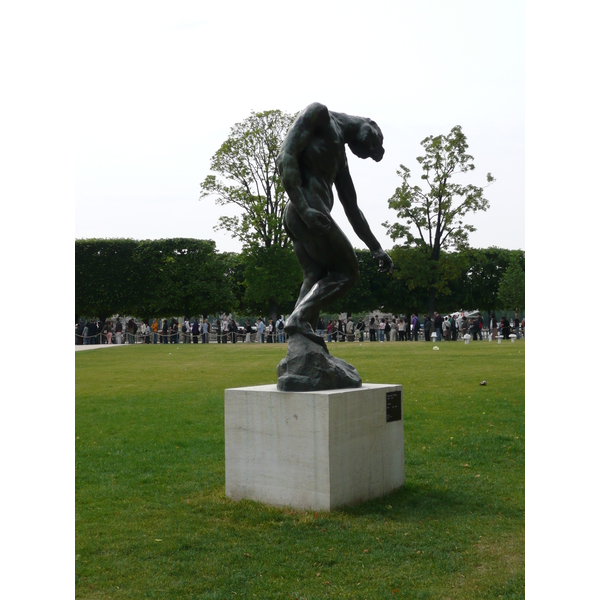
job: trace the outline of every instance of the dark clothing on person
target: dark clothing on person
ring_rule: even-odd
[[[359,341],[362,342],[364,338],[364,333],[365,325],[364,321],[360,320],[357,325],[356,328],[359,333]]]
[[[88,327],[88,331],[87,336],[88,336],[90,340],[89,344],[96,344],[97,342],[96,336],[97,332],[97,327],[96,323],[93,320],[89,322]]]
[[[434,325],[436,336],[437,341],[441,341],[443,339],[442,334],[442,329],[443,321],[442,317],[438,314],[437,314],[434,319],[433,325]]]
[[[450,329],[452,342],[457,340],[457,328],[456,321],[453,316],[451,318]]]
[[[77,336],[76,337],[76,345],[82,345],[83,343],[83,333],[85,326],[84,322],[80,320],[76,331]]]
[[[424,326],[423,326],[425,341],[430,341],[432,325],[432,323],[431,319],[427,316],[425,319]]]
[[[196,319],[193,324],[192,327],[192,335],[193,343],[197,344],[198,342],[198,338],[200,331],[200,326],[198,320]]]
[[[493,340],[497,338],[498,328],[498,323],[496,318],[493,314],[490,320],[490,335],[492,340]]]
[[[421,326],[420,325],[420,321],[419,323],[418,317],[414,316],[412,320],[412,340],[414,341],[418,341],[418,334]]]
[[[345,335],[346,331],[345,329],[345,325],[342,320],[337,321],[339,322],[337,327],[340,338],[340,342],[346,341],[345,340]]]
[[[506,341],[507,340],[509,339],[510,329],[510,324],[508,320],[504,317],[502,317],[502,322],[501,324],[503,337]]]
[[[326,327],[325,323],[322,317],[320,317],[317,326],[317,330],[321,331],[321,332],[325,331]]]
[[[369,324],[369,337],[370,341],[374,342],[378,340],[376,340],[377,332],[377,325],[375,321],[374,317],[372,317]]]
[[[475,342],[477,339],[478,325],[478,321],[474,321],[470,323],[468,333]]]
[[[127,328],[128,340],[129,344],[134,344],[135,342],[135,338],[136,326],[132,318],[127,323]]]

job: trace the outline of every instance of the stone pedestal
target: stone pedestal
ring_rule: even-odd
[[[361,388],[305,392],[282,392],[274,385],[225,389],[225,450],[226,496],[235,500],[246,498],[273,505],[314,510],[329,510],[382,496],[404,485],[404,438],[401,385],[364,384]]]

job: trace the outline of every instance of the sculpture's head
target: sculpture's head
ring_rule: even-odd
[[[365,118],[362,124],[361,124],[355,137],[348,141],[348,145],[353,154],[363,159],[370,158],[378,162],[382,159],[384,154],[383,141],[383,135],[377,124],[372,120]]]

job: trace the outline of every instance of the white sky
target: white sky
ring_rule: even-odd
[[[333,19],[332,2],[304,2],[292,10],[289,3],[222,3],[212,9],[199,3],[113,2],[98,3],[60,2],[5,2],[0,21],[0,197],[2,201],[2,289],[0,310],[15,332],[6,334],[0,448],[6,457],[4,478],[19,492],[6,495],[2,507],[11,518],[5,533],[11,549],[3,587],[21,594],[24,580],[31,595],[73,588],[74,491],[74,367],[71,329],[74,312],[74,236],[150,238],[184,236],[215,239],[220,250],[237,249],[228,238],[211,230],[220,212],[210,201],[196,201],[212,154],[226,138],[230,126],[255,110],[278,108],[293,112],[318,99],[336,110],[375,118],[385,134],[386,155],[380,164],[349,158],[361,205],[385,249],[392,243],[376,225],[392,216],[385,203],[401,180],[394,174],[400,161],[414,169],[422,138],[462,125],[477,167],[472,182],[480,185],[489,170],[499,181],[487,190],[492,209],[472,219],[479,231],[470,238],[474,247],[524,248],[524,215],[527,226],[527,475],[526,480],[527,598],[588,598],[597,587],[597,424],[600,418],[593,377],[599,362],[594,325],[560,328],[578,317],[582,285],[593,291],[600,206],[595,178],[600,160],[600,106],[597,20],[593,3],[489,2],[374,2],[338,5],[347,17]],[[41,575],[33,582],[25,556],[37,556]],[[527,5],[526,72],[523,68],[524,42],[522,7]]]
[[[447,134],[454,125],[462,125],[476,167],[467,181],[482,186],[489,171],[498,181],[486,190],[491,208],[468,219],[479,230],[470,237],[473,247],[525,248],[524,13],[522,2],[482,3],[460,1],[406,2],[309,2],[246,2],[151,4],[103,3],[101,11],[87,13],[77,36],[81,52],[76,85],[76,238],[113,237],[149,238],[190,237],[215,239],[218,249],[238,251],[241,244],[213,228],[220,214],[234,214],[235,207],[217,207],[212,199],[199,200],[199,186],[209,172],[209,160],[228,135],[231,126],[257,111],[279,108],[292,114],[317,100],[333,110],[373,118],[383,130],[386,153],[383,162],[363,161],[348,153],[360,206],[384,249],[394,245],[380,223],[396,218],[386,203],[402,180],[395,174],[401,162],[413,170],[413,182],[419,183],[420,170],[415,158],[422,153],[421,140],[429,135]],[[347,222],[338,201],[333,213],[356,247],[364,247]]]

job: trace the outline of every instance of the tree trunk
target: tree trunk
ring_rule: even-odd
[[[279,307],[276,301],[272,300],[269,300],[269,311],[268,318],[272,319],[274,324],[276,322],[279,317]]]
[[[428,314],[432,319],[435,310],[436,296],[436,285],[439,279],[439,261],[440,255],[439,240],[437,239],[430,258],[429,267],[429,282],[430,284],[428,292]]]
[[[436,290],[435,286],[430,286],[428,294],[428,313],[430,317],[433,317],[434,311],[435,313],[436,295]]]

